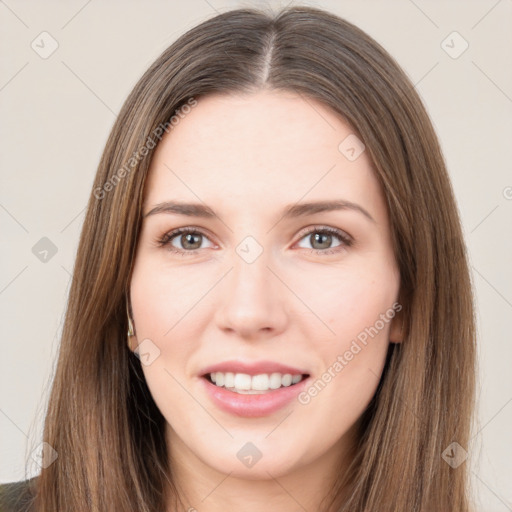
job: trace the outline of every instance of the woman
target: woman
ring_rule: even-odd
[[[265,510],[372,511],[470,511],[467,472],[461,453],[467,445],[473,404],[475,343],[471,286],[457,209],[436,135],[414,87],[391,57],[375,41],[350,23],[317,8],[293,7],[273,16],[254,10],[237,10],[218,15],[187,32],[157,59],[134,88],[115,123],[99,166],[80,240],[59,357],[45,425],[41,476],[3,491],[12,510],[171,511]]]

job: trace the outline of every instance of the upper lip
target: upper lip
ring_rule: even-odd
[[[298,375],[307,374],[308,372],[303,370],[276,362],[270,361],[264,361],[248,362],[233,360],[229,360],[206,367],[200,371],[200,375],[202,376],[216,372],[228,373],[226,372],[247,374],[252,376],[262,374],[267,374],[276,373]]]

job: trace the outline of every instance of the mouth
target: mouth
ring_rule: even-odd
[[[218,371],[208,373],[202,376],[202,377],[215,386],[237,394],[254,395],[267,394],[282,388],[293,387],[309,377],[309,374],[271,372],[273,373],[264,373],[253,375],[245,373],[223,372]]]
[[[203,368],[198,375],[203,385],[203,390],[215,406],[221,410],[232,415],[246,418],[263,417],[277,412],[285,407],[290,406],[311,380],[311,374],[305,369],[282,364],[276,361],[251,361],[238,359],[223,362]]]

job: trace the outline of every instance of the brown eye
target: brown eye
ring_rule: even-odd
[[[196,233],[197,234],[189,233],[185,233],[180,236],[179,240],[182,245],[183,249],[195,250],[200,248],[202,240],[202,234]]]
[[[311,250],[315,253],[320,254],[329,254],[342,251],[353,243],[352,238],[340,230],[334,228],[324,227],[319,228],[314,228],[307,232],[300,240],[307,240],[311,246]],[[338,243],[333,244],[337,239]]]
[[[193,253],[201,249],[202,242],[208,239],[205,234],[193,228],[180,228],[164,235],[158,242],[159,246],[168,248],[171,252],[182,253]]]
[[[325,249],[330,248],[333,241],[333,236],[329,234],[318,232],[310,235],[309,236],[310,243],[313,245],[313,248],[318,249]],[[315,247],[314,246],[318,243],[319,246]]]

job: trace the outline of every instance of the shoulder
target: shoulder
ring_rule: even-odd
[[[32,504],[35,494],[35,490],[38,476],[30,479],[6,484],[0,484],[0,511],[3,512],[37,512],[36,511]]]

